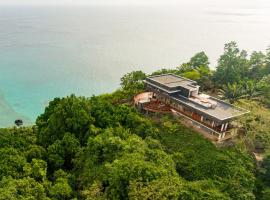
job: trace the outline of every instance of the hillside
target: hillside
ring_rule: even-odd
[[[221,97],[232,103],[248,108],[252,112],[239,120],[242,125],[242,134],[223,147],[218,147],[191,129],[181,124],[179,120],[169,115],[154,114],[144,115],[135,110],[132,101],[134,95],[144,90],[143,80],[147,75],[140,71],[127,73],[121,80],[121,88],[113,93],[96,96],[90,98],[71,95],[64,98],[56,98],[50,102],[44,113],[37,118],[35,127],[19,127],[0,129],[0,199],[37,199],[41,200],[58,199],[83,199],[87,200],[118,199],[144,200],[151,199],[181,199],[185,200],[194,199],[233,199],[238,200],[245,199],[270,199],[270,158],[269,150],[270,146],[269,109],[269,90],[270,54],[263,54],[258,57],[254,52],[250,58],[244,57],[234,42],[225,46],[225,52],[221,57],[216,71],[210,70],[207,56],[202,52],[197,54],[188,62],[175,69],[157,71],[152,74],[169,73],[175,73],[195,80],[202,85],[204,91]],[[263,161],[257,162],[254,156],[254,152],[264,156]],[[231,71],[231,63],[239,67]]]
[[[88,99],[71,96],[63,99],[55,99],[46,110],[44,114],[38,118],[36,127],[24,128],[2,129],[0,141],[1,147],[1,180],[0,199],[18,199],[23,198],[46,199],[70,199],[74,198],[83,199],[153,199],[197,199],[253,199],[255,187],[255,167],[252,157],[244,151],[238,148],[218,149],[211,143],[192,131],[180,125],[168,117],[163,118],[161,123],[157,123],[152,120],[141,115],[125,104],[114,105],[105,97],[95,97]]]

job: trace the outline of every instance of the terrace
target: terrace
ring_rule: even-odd
[[[146,85],[148,90],[155,92],[153,93],[158,93],[169,96],[170,99],[192,109],[193,109],[202,114],[219,122],[229,120],[240,116],[249,112],[247,110],[240,108],[228,103],[218,99],[202,93],[199,93],[199,86],[193,81],[185,78],[170,74],[164,74],[166,75],[161,75],[149,77],[144,81]]]
[[[189,116],[189,114],[181,111],[163,103],[153,97],[153,92],[147,92],[139,94],[138,95],[134,97],[134,103],[137,108],[139,104],[143,104],[143,110],[147,113],[170,113],[176,116],[180,116],[183,120],[181,122],[185,125],[191,127],[208,139],[212,141],[223,141],[229,139],[233,136],[232,132],[235,128],[236,127],[230,126],[228,131],[224,132],[227,134],[222,135],[222,133],[220,133],[220,127],[221,126],[212,128],[209,124],[202,122],[201,122],[200,118],[195,115]]]
[[[142,111],[151,112],[172,113],[176,115],[184,117],[197,126],[200,126],[200,129],[206,131],[212,135],[216,135],[219,141],[229,137],[235,128],[231,122],[240,116],[250,112],[248,111],[213,97],[199,92],[199,87],[196,82],[182,77],[171,74],[165,74],[163,75],[153,76],[146,78],[145,83],[147,92],[138,95],[133,99],[137,108]]]

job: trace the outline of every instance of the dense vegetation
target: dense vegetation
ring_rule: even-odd
[[[246,51],[240,51],[235,42],[225,44],[225,52],[220,58],[215,72],[210,69],[207,55],[203,51],[197,54],[188,62],[174,69],[165,69],[154,72],[153,74],[168,73],[175,73],[198,81],[206,92],[221,96],[229,101],[250,109],[251,113],[239,121],[243,126],[244,134],[232,142],[230,146],[219,148],[192,130],[184,126],[176,119],[169,115],[164,116],[156,114],[144,116],[136,111],[131,104],[133,95],[143,90],[142,80],[147,75],[140,71],[128,73],[121,80],[121,88],[114,93],[88,98],[72,95],[65,98],[55,98],[37,119],[35,127],[27,127],[0,129],[0,199],[6,200],[21,199],[84,199],[88,200],[117,199],[132,199],[136,200],[151,199],[181,199],[185,200],[198,199],[270,199],[270,139],[270,129],[268,125],[270,121],[269,101],[270,93],[270,50],[265,54],[261,52],[255,52],[248,58]],[[264,156],[264,161],[257,163],[252,153],[260,151]]]

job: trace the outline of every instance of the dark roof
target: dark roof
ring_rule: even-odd
[[[170,90],[176,90],[180,87],[185,88],[192,91],[192,90],[196,89],[200,88],[199,87],[195,81],[188,79],[172,74],[162,74],[164,75],[159,75],[148,77],[145,79],[148,81],[155,84],[158,84],[167,88]]]
[[[211,118],[213,118],[219,121],[227,121],[234,118],[238,117],[249,112],[249,111],[239,107],[237,107],[233,105],[218,99],[214,98],[215,97],[210,97],[211,100],[216,102],[217,103],[215,108],[207,108],[189,99],[184,97],[179,96],[177,97],[171,97],[178,102],[196,110],[200,112],[201,113],[205,114]]]
[[[225,121],[239,116],[248,113],[249,111],[238,107],[213,97],[209,96],[209,101],[215,102],[216,106],[213,108],[209,108],[205,107],[202,103],[199,103],[189,98],[179,95],[174,95],[169,97],[170,98],[193,109],[194,109],[201,113],[206,115],[219,121]],[[169,95],[173,93],[177,92],[176,88],[180,86],[187,88],[197,89],[200,87],[195,83],[197,82],[182,77],[170,74],[162,74],[164,75],[153,76],[146,78],[145,83],[162,91]]]

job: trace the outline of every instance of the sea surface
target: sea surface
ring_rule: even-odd
[[[175,67],[189,59],[195,53],[204,50],[209,56],[213,67],[215,67],[219,56],[223,51],[224,43],[234,40],[238,42],[240,47],[249,51],[258,50],[264,51],[270,44],[270,4],[266,1],[260,4],[246,0],[250,3],[236,4],[220,4],[216,3],[204,4],[180,4],[176,6],[92,6],[83,7],[77,6],[72,7],[64,6],[47,7],[35,6],[0,6],[0,127],[12,126],[15,119],[23,119],[26,124],[34,123],[37,116],[42,113],[49,101],[56,97],[62,97],[73,93],[77,95],[91,96],[111,92],[119,88],[120,78],[123,74],[135,70],[141,70],[149,72],[163,68]]]

